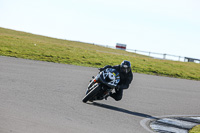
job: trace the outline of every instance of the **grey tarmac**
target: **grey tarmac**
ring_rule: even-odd
[[[199,81],[171,78],[134,73],[134,80],[129,89],[124,91],[123,99],[119,102],[115,101],[111,98],[107,100],[99,101],[92,103],[82,103],[86,88],[92,76],[96,75],[98,71],[97,68],[93,68],[70,65],[46,62],[22,59],[0,56],[0,133],[81,133],[148,133],[149,131],[143,127],[140,123],[143,119],[152,118],[156,116],[177,115],[199,115],[200,105],[199,106],[200,85]]]

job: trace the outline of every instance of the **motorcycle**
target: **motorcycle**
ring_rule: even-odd
[[[118,84],[120,82],[120,78],[119,73],[116,69],[110,68],[108,68],[98,73],[96,77],[93,77],[93,81],[92,79],[89,84],[87,89],[86,94],[82,101],[85,103],[88,101],[93,102],[95,100],[102,100],[109,96],[109,95],[112,91]]]

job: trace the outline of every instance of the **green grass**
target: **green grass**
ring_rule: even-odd
[[[200,80],[200,64],[194,63],[183,62],[164,60],[155,59],[145,56],[125,51],[107,48],[90,44],[79,42],[64,40],[42,36],[8,29],[0,28],[0,55],[4,56],[8,56],[28,59],[45,61],[59,63],[78,65],[82,66],[95,67],[102,67],[106,65],[116,65],[120,64],[123,60],[127,60],[131,61],[133,70],[134,72],[141,73],[174,77],[188,79],[196,80]]]
[[[200,125],[198,125],[194,127],[188,132],[191,133],[200,133]]]

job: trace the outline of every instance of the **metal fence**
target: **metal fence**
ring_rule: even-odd
[[[170,60],[181,61],[185,61],[185,57],[174,55],[164,53],[160,53],[150,52],[138,50],[127,49],[127,51],[136,53],[152,57],[153,58],[159,59]]]
[[[163,53],[159,53],[146,51],[136,50],[130,49],[126,49],[126,51],[135,53],[144,55],[149,56],[156,59],[171,60],[176,61],[187,62],[191,62],[200,63],[200,59],[197,59],[186,57],[174,55]],[[105,45],[98,45],[101,46],[110,48],[115,49],[116,49],[116,47]],[[95,44],[93,45],[97,45],[99,44]]]
[[[163,53],[160,53],[150,52],[138,50],[127,49],[126,51],[132,52],[144,55],[149,56],[153,58],[167,60],[172,60],[176,61],[189,62],[200,63],[200,59],[198,59],[187,57],[180,56]]]

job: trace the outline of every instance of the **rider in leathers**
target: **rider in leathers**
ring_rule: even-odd
[[[103,68],[98,69],[101,71],[102,71],[107,68],[113,68],[117,70],[120,74],[120,81],[116,88],[115,89],[115,93],[110,93],[110,96],[116,100],[117,101],[121,100],[123,95],[123,89],[127,89],[129,88],[129,84],[132,82],[133,76],[131,69],[131,63],[128,61],[124,60],[120,65],[112,66],[108,65]],[[106,99],[107,101],[107,96]]]

